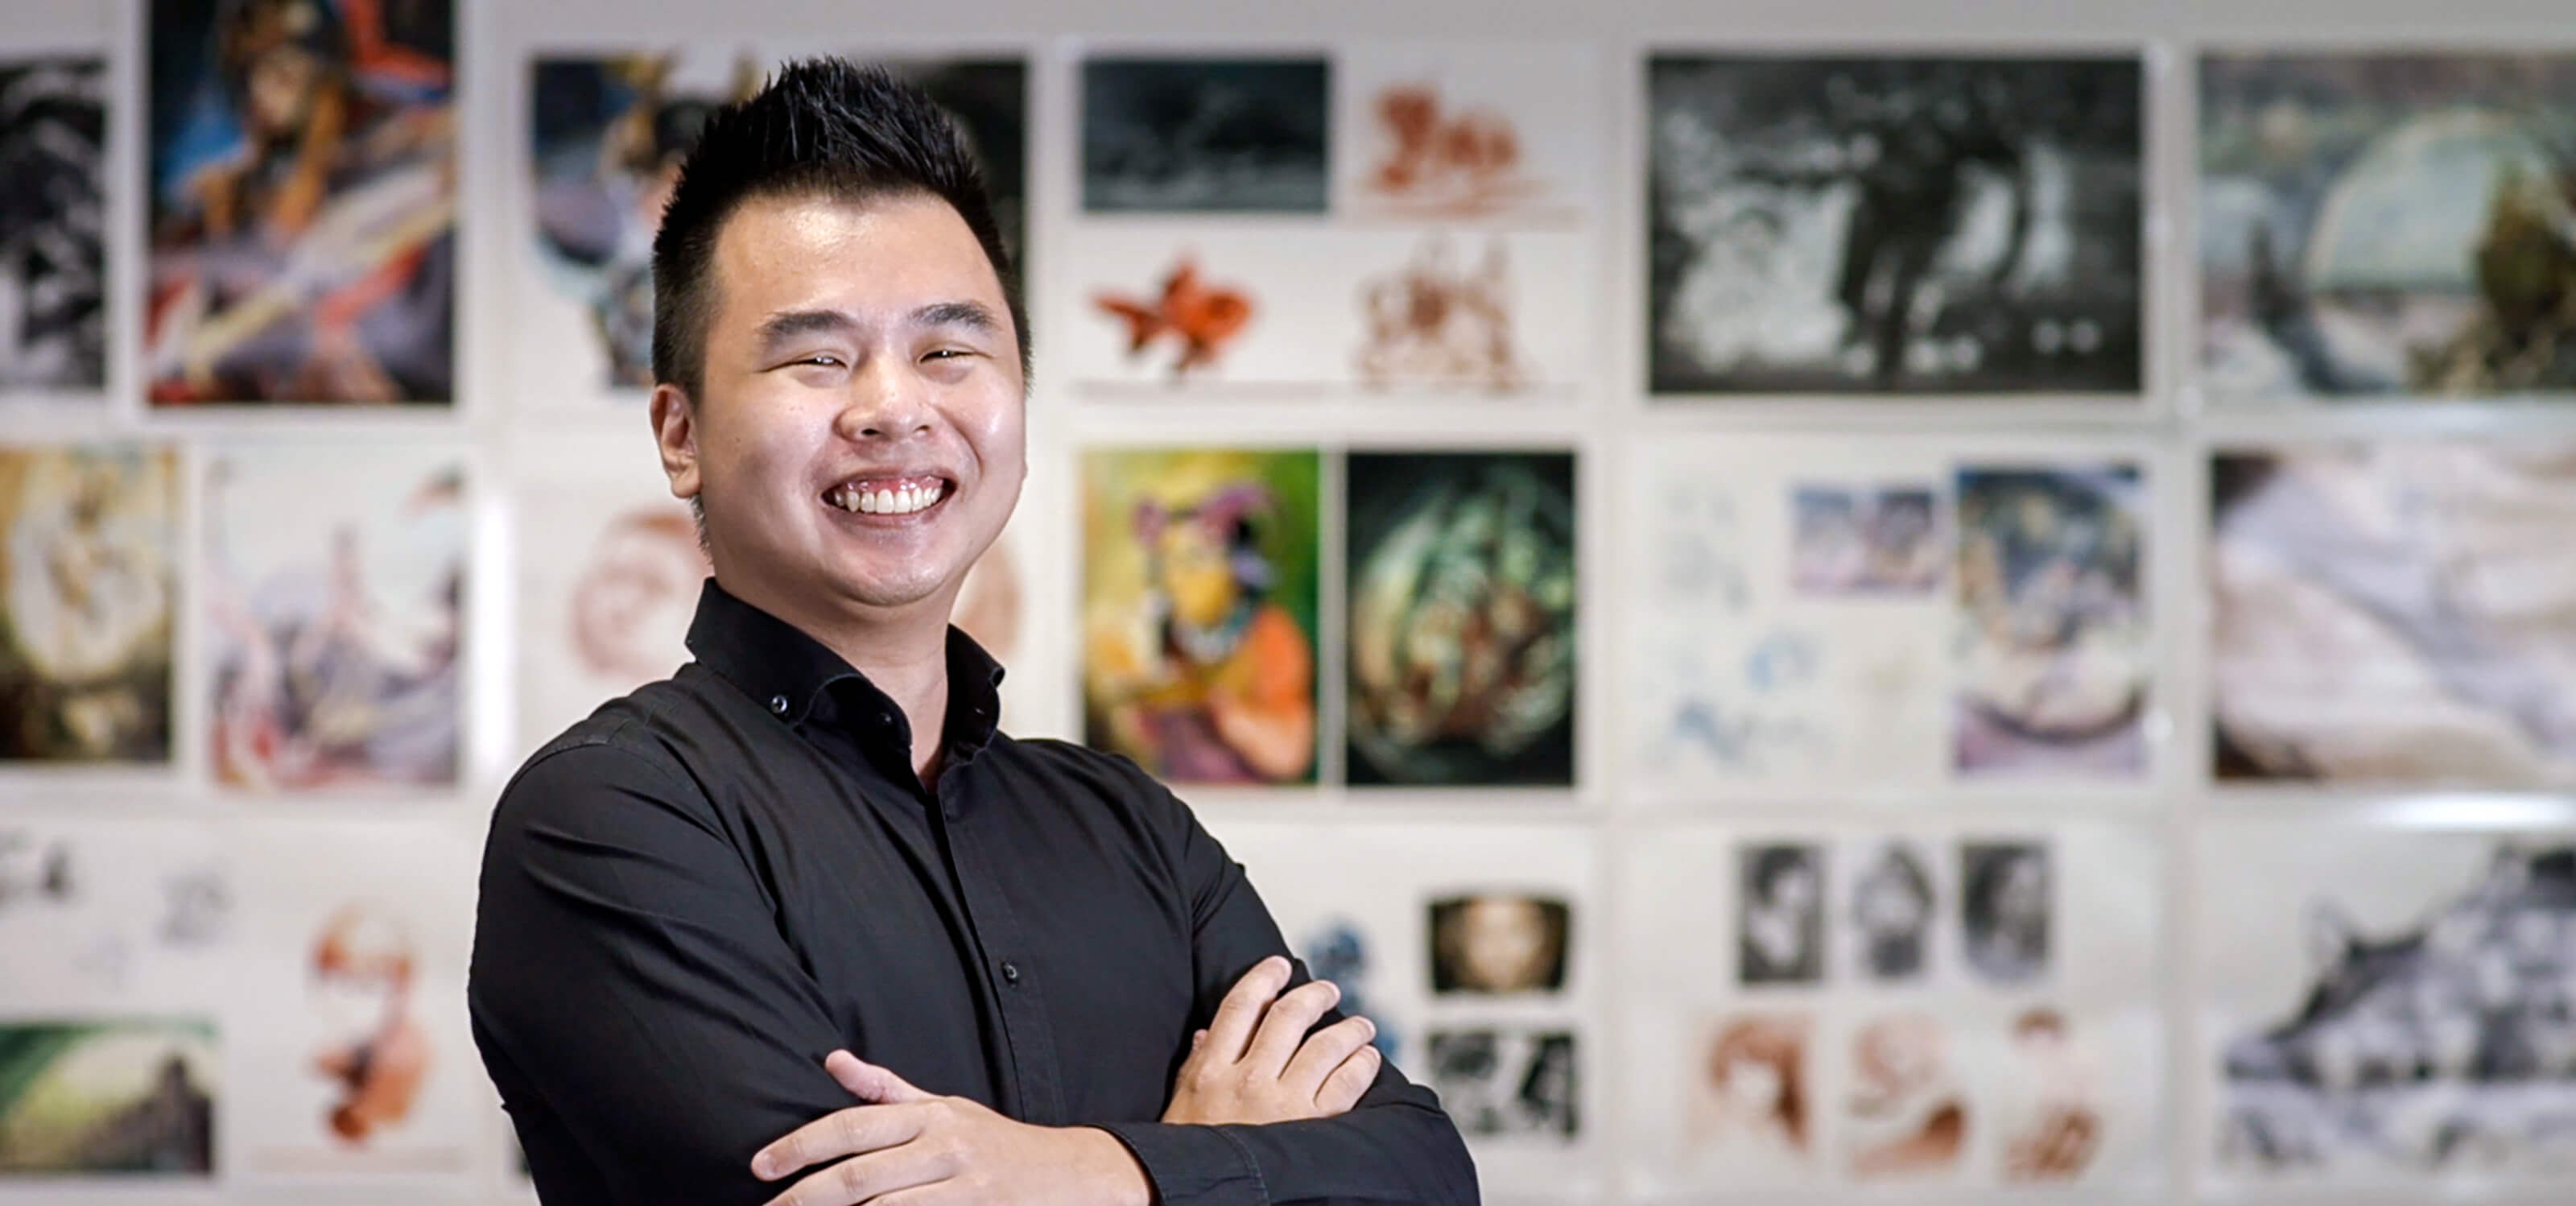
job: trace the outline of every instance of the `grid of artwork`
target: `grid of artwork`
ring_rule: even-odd
[[[1251,872],[1292,946],[1450,1107],[1496,1201],[1574,1203],[1863,1199],[2173,1201],[2381,1191],[2545,1201],[2576,1168],[2576,810],[2576,499],[2576,116],[2576,52],[2144,45],[2010,51],[1559,42],[895,40],[770,28],[736,36],[483,34],[466,63],[456,0],[133,0],[131,32],[0,47],[0,1200],[265,1201],[280,1193],[515,1202],[531,1197],[461,1012],[484,809],[521,756],[604,700],[674,669],[707,562],[647,438],[653,224],[701,119],[793,55],[881,61],[947,106],[981,159],[1035,314],[1030,481],[1012,526],[973,571],[957,621],[1006,662],[1005,727],[1115,750],[1172,784]]]

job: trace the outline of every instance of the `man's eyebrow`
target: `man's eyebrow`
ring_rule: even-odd
[[[853,329],[858,325],[849,315],[834,310],[810,309],[783,311],[773,314],[759,325],[755,333],[758,346],[765,350],[773,350],[780,344],[800,336],[817,333],[839,333]]]
[[[927,327],[960,326],[988,335],[1000,335],[1004,329],[1002,322],[990,309],[978,302],[970,300],[954,300],[930,304],[916,309],[909,318],[913,325]]]

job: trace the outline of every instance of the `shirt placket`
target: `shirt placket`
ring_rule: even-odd
[[[1017,1117],[1033,1125],[1066,1125],[1065,1097],[1042,985],[1033,967],[1025,931],[1002,885],[1004,868],[992,857],[973,820],[964,815],[959,784],[967,776],[953,772],[940,777],[936,814],[943,827],[956,874],[959,897],[986,964],[987,982],[994,986]]]

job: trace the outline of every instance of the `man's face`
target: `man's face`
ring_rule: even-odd
[[[731,590],[760,602],[847,612],[951,605],[964,576],[1008,520],[1025,476],[1024,386],[1017,337],[995,269],[956,210],[936,197],[916,194],[855,204],[820,198],[761,198],[746,202],[724,222],[713,257],[714,311],[706,333],[704,384],[693,406],[676,405],[677,387],[664,385],[654,412],[674,494],[702,501],[714,569]]]

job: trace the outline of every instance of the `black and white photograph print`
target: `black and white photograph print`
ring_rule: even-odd
[[[1796,844],[1762,844],[1739,847],[1739,981],[1746,985],[1787,983],[1814,984],[1821,980],[1824,967],[1825,924],[1825,867],[1822,847]]]
[[[1564,987],[1568,962],[1571,911],[1565,899],[1550,895],[1490,892],[1439,898],[1430,903],[1432,989],[1437,994],[1518,994],[1559,991]]]
[[[2561,1200],[2576,1158],[2576,846],[2564,830],[2525,833],[2410,827],[2349,828],[2320,835],[2317,823],[2265,821],[2207,835],[2202,913],[2213,920],[2207,967],[2214,1179],[2251,1185],[2342,1184],[2429,1201],[2460,1191],[2553,1190],[2532,1200]]]
[[[104,64],[98,57],[64,55],[0,56],[0,179],[8,182],[0,191],[0,389],[96,389],[104,384],[106,331],[105,308]]]
[[[1328,204],[1329,65],[1315,57],[1163,58],[1092,58],[1082,65],[1082,202],[1085,212],[1214,212],[1323,213]]]
[[[2045,977],[2050,964],[2054,899],[2054,875],[2048,845],[2037,841],[1968,841],[1961,844],[1961,916],[1965,961],[1973,973],[1985,981],[2000,984],[2025,984]]]
[[[1428,1038],[1428,1081],[1459,1130],[1469,1138],[1527,1137],[1572,1140],[1580,1133],[1577,1039],[1571,1032],[1497,1029],[1435,1030]]]
[[[2135,394],[2142,388],[2142,71],[2137,57],[1893,58],[1716,57],[1657,55],[1648,66],[1650,390],[1657,394],[1872,392],[1925,394]]]
[[[1913,980],[1923,975],[1928,965],[1939,911],[1931,867],[1920,849],[1905,840],[1890,840],[1873,851],[1859,869],[1851,891],[1851,919],[1860,970],[1871,979],[1883,981]]]

